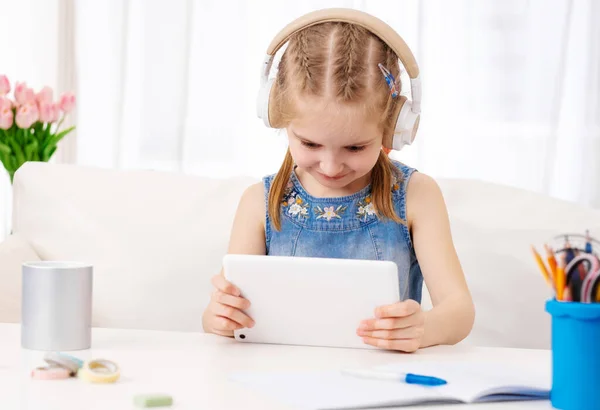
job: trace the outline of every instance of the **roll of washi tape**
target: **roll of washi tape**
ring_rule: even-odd
[[[69,378],[71,374],[69,370],[62,367],[48,366],[40,366],[42,367],[37,367],[32,371],[31,376],[33,379],[42,380],[52,380],[65,379]]]
[[[101,359],[96,360],[86,361],[77,373],[79,377],[85,381],[93,383],[114,383],[120,378],[120,369],[117,364],[109,360]]]
[[[44,357],[44,359],[49,365],[57,367],[62,367],[70,371],[72,377],[74,376],[83,365],[83,361],[75,357],[64,354],[52,352],[48,352]]]

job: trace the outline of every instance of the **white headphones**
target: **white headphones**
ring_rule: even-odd
[[[261,67],[261,83],[257,100],[257,114],[268,128],[272,126],[269,120],[271,92],[274,79],[269,79],[270,70],[276,53],[289,39],[296,32],[312,25],[327,22],[345,22],[359,25],[370,31],[390,47],[398,56],[410,79],[412,101],[403,96],[399,96],[396,124],[393,135],[384,136],[383,145],[387,148],[399,150],[404,146],[412,144],[415,138],[419,123],[421,106],[421,81],[419,77],[419,68],[412,52],[404,41],[390,26],[373,16],[354,9],[333,8],[314,11],[302,16],[290,23],[277,34],[269,46]]]

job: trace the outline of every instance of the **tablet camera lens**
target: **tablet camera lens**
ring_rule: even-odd
[[[245,335],[243,334],[241,334],[239,335],[240,339],[245,339]]]

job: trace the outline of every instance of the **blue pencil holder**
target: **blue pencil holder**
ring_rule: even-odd
[[[553,407],[560,409],[596,410],[600,409],[600,303],[562,302],[550,299],[546,304],[546,311],[551,315],[552,381],[551,400]]]

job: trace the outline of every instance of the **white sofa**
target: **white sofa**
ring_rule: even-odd
[[[226,252],[230,228],[240,195],[255,180],[251,178],[213,179],[164,172],[109,170],[70,165],[27,163],[17,172],[14,184],[13,235],[0,244],[0,322],[18,322],[20,318],[20,287],[21,263],[30,260],[73,260],[91,262],[94,266],[93,322],[94,326],[191,331],[201,331],[201,315],[211,292],[210,277],[219,271],[221,258]],[[476,305],[476,321],[472,334],[463,342],[477,345],[542,348],[549,348],[549,319],[543,304],[550,294],[532,258],[529,244],[540,245],[550,237],[566,232],[600,231],[600,211],[517,189],[478,181],[441,179],[439,183],[443,191],[449,210],[455,243]],[[423,306],[427,310],[431,304],[425,291]]]

